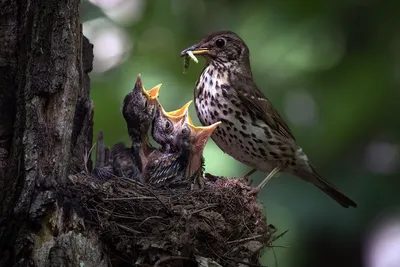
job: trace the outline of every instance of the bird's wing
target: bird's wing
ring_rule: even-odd
[[[260,91],[252,79],[247,79],[243,84],[235,82],[234,85],[239,98],[243,104],[244,108],[251,114],[264,121],[268,126],[277,131],[283,136],[294,141],[296,140],[288,125],[286,123],[281,117],[277,110],[273,106],[266,96]],[[250,87],[248,86],[252,86],[252,90],[245,90],[242,88]]]
[[[104,167],[95,167],[92,173],[92,175],[96,178],[101,180],[105,180],[110,178],[115,177],[113,170],[111,166],[106,166]]]
[[[148,171],[149,183],[159,186],[165,185],[166,186],[171,183],[175,180],[180,178],[178,176],[183,174],[183,170],[185,167],[182,161],[177,157],[171,158],[174,157],[170,155],[166,155],[160,158],[159,157],[157,164],[153,168],[149,168]]]
[[[121,154],[125,153],[126,152],[126,148],[123,142],[119,142],[117,143],[112,147],[111,152],[112,158],[114,158]]]
[[[111,151],[112,157],[112,165],[114,169],[115,174],[120,177],[126,177],[136,179],[138,179],[140,176],[142,165],[140,157],[138,151],[133,150],[132,148],[127,148],[121,141],[113,146]]]

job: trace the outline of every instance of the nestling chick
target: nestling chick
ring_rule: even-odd
[[[203,155],[204,149],[213,132],[222,121],[218,121],[208,126],[194,126],[188,114],[188,116],[186,123],[190,130],[190,145],[189,143],[190,150],[188,166],[186,172],[186,177],[188,177],[191,182],[191,184],[198,188],[203,188],[204,184],[204,159]]]
[[[188,127],[182,127],[182,125],[176,125],[175,129],[170,135],[175,137],[173,141],[169,143],[171,149],[168,151],[162,150],[162,148],[156,150],[149,155],[147,164],[145,167],[143,174],[145,175],[144,180],[148,183],[155,185],[158,187],[162,186],[171,187],[187,186],[189,181],[185,177],[187,167],[188,167],[190,155],[190,133]]]
[[[132,153],[132,149],[127,147],[121,142],[115,144],[111,150],[111,154],[113,171],[116,176],[121,177],[131,178],[136,180],[140,180],[141,170],[139,169],[139,165],[136,161],[134,153]]]
[[[159,84],[147,91],[143,85],[140,73],[139,74],[134,87],[132,91],[126,95],[123,101],[122,108],[122,112],[127,124],[128,132],[130,137],[134,139],[146,139],[154,114],[155,105],[157,102],[157,98],[162,84]]]
[[[161,145],[158,149],[153,151],[149,156],[147,160],[148,163],[145,167],[142,174],[142,182],[148,182],[157,168],[166,170],[167,166],[172,169],[167,172],[173,173],[179,170],[172,170],[178,167],[177,165],[172,166],[172,164],[178,160],[179,156],[178,150],[180,149],[180,145],[177,141],[177,131],[181,128],[184,123],[186,114],[187,114],[189,105],[193,101],[190,101],[179,109],[171,112],[166,112],[158,100],[156,114],[153,122],[152,133],[153,139]]]
[[[140,74],[139,75],[132,91],[124,98],[122,106],[122,112],[127,124],[128,132],[132,142],[132,149],[133,159],[141,173],[142,167],[146,158],[151,152],[154,149],[149,142],[148,137],[148,133],[154,114],[155,105],[157,101],[158,94],[161,84],[158,85],[147,91],[143,85]]]
[[[176,138],[174,135],[174,131],[178,124],[182,124],[186,115],[188,111],[188,107],[189,107],[192,101],[190,101],[183,106],[179,109],[170,112],[166,112],[158,100],[157,103],[157,107],[156,114],[154,118],[151,133],[153,138],[157,143],[161,145],[160,150],[164,152],[170,152],[171,148],[171,144]]]

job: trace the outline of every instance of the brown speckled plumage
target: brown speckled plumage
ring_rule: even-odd
[[[229,31],[220,31],[209,35],[196,44],[181,52],[181,56],[185,55],[187,51],[192,51],[196,55],[203,55],[206,60],[206,65],[195,85],[195,106],[200,122],[204,125],[209,125],[217,121],[222,121],[222,125],[212,134],[212,139],[223,151],[242,163],[260,171],[272,173],[269,180],[276,171],[288,172],[315,185],[344,207],[356,206],[356,203],[340,192],[336,188],[321,177],[316,171],[301,148],[296,143],[296,139],[288,126],[268,99],[259,89],[255,83],[251,71],[248,47],[238,35]],[[261,189],[263,184],[256,189]]]

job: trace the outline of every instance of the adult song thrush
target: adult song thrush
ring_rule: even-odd
[[[238,35],[230,31],[219,31],[209,35],[196,44],[182,51],[180,56],[186,56],[189,51],[196,55],[202,55],[206,61],[206,66],[195,84],[195,106],[200,122],[204,125],[210,125],[218,121],[222,121],[222,125],[213,133],[212,138],[219,148],[237,160],[257,170],[270,173],[256,189],[257,193],[276,172],[287,172],[313,184],[339,203],[342,207],[356,206],[356,203],[342,193],[318,174],[301,147],[296,144],[295,138],[288,126],[268,99],[260,90],[254,82],[249,59],[250,55],[248,47]]]
[[[133,155],[133,160],[141,173],[142,169],[142,166],[147,157],[154,149],[151,145],[148,138],[148,134],[154,115],[155,105],[157,101],[158,94],[161,84],[157,85],[150,90],[146,90],[143,84],[140,73],[139,73],[134,87],[131,92],[126,95],[124,99],[121,107],[124,119],[126,120],[128,131],[132,144],[131,150]],[[122,156],[126,154],[124,149],[117,149],[117,146],[114,155]]]

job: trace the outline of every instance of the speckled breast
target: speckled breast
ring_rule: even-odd
[[[203,72],[196,84],[195,97],[195,106],[200,122],[204,125],[209,125],[218,121],[222,121],[222,123],[214,132],[212,136],[213,141],[217,144],[220,149],[237,160],[247,165],[267,172],[271,171],[276,164],[271,156],[275,153],[275,147],[268,145],[268,139],[273,136],[267,136],[262,121],[252,122],[245,109],[236,96],[235,92],[230,85],[227,75],[217,72],[210,64]]]

